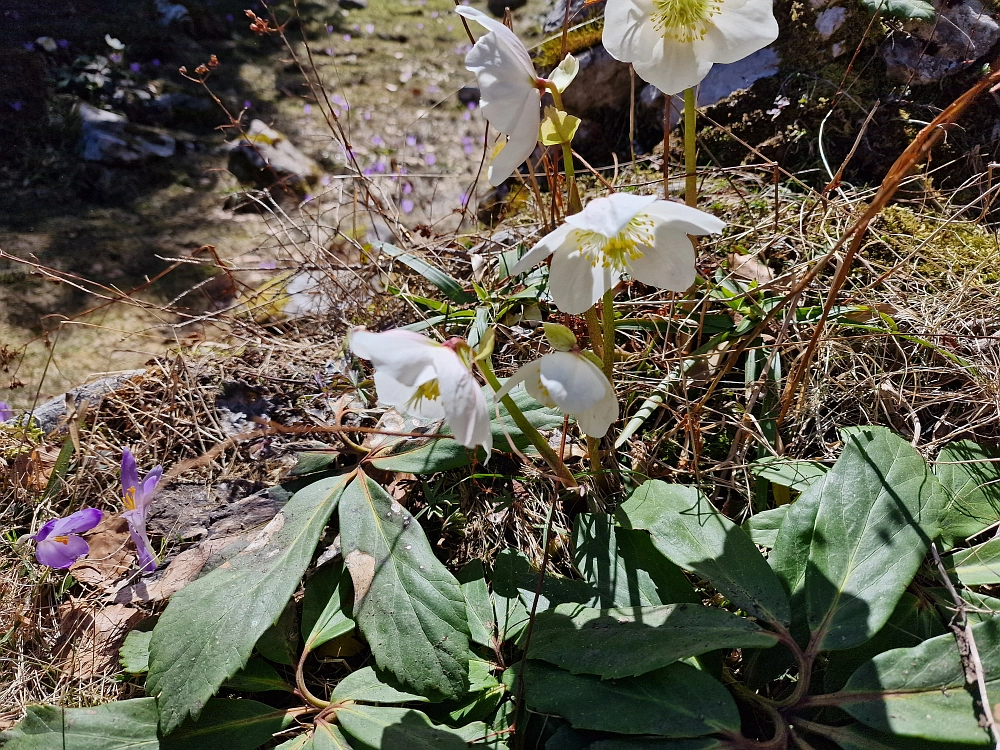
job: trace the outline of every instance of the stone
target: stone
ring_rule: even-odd
[[[82,125],[81,132],[81,148],[84,160],[117,167],[138,165],[153,159],[163,159],[173,156],[176,150],[176,141],[171,137],[149,127],[133,124],[123,115],[99,109],[81,101],[78,110]]]
[[[527,0],[487,0],[487,8],[491,14],[501,19],[505,14],[506,9],[513,11],[517,10],[523,7],[527,4]]]
[[[228,169],[241,183],[263,189],[271,190],[273,196],[277,198],[286,191],[283,187],[300,197],[304,197],[309,187],[317,182],[323,173],[315,161],[301,152],[286,136],[257,119],[250,123],[245,136],[230,146]]]
[[[934,83],[972,66],[1000,40],[1000,26],[978,0],[971,0],[950,4],[945,0],[939,0],[934,4],[938,15],[936,22],[909,22],[903,25],[906,36],[893,38],[891,42],[883,46],[882,53],[886,63],[888,76],[895,80],[916,85]]]
[[[367,0],[339,0],[338,4],[341,9],[348,10],[360,10],[365,9],[369,6]]]
[[[144,369],[136,369],[115,374],[72,389],[63,395],[55,397],[34,408],[30,413],[40,429],[47,434],[52,432],[62,426],[66,416],[66,409],[68,402],[76,409],[84,402],[88,402],[91,406],[96,406],[104,396],[115,391],[132,379],[145,373]]]

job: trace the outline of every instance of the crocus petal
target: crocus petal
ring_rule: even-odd
[[[714,16],[704,39],[700,42],[704,47],[704,52],[698,51],[716,63],[731,63],[736,62],[765,47],[777,39],[779,31],[777,22],[773,14],[773,0],[723,0],[719,13]]]
[[[392,407],[403,413],[422,420],[437,420],[445,417],[445,412],[440,399],[432,400],[426,398],[414,399],[418,386],[407,386],[398,382],[386,373],[376,370],[374,377],[379,402]],[[436,372],[432,365],[428,365],[422,380],[417,385],[427,382],[436,378]]]
[[[162,466],[158,465],[149,472],[142,481],[140,490],[137,494],[137,505],[140,503],[147,506],[152,499],[156,488],[162,476],[163,471]]]
[[[527,271],[542,261],[569,241],[569,234],[574,231],[574,227],[564,224],[548,234],[536,243],[532,249],[522,257],[518,261],[510,271],[510,276],[516,276]]]
[[[686,233],[676,231],[668,225],[661,225],[655,231],[654,248],[643,248],[643,257],[630,261],[629,272],[632,277],[646,284],[670,291],[681,292],[687,290],[695,280],[696,273],[694,248]]]
[[[38,542],[44,541],[50,536],[55,525],[60,519],[58,518],[48,520],[45,524],[44,523],[37,533],[28,537]]]
[[[68,568],[78,559],[89,554],[89,544],[79,536],[72,535],[67,538],[66,543],[50,540],[41,541],[37,544],[35,553],[37,561],[51,568],[62,569]]]
[[[571,415],[576,415],[591,409],[602,400],[611,386],[602,372],[594,364],[584,357],[568,352],[553,352],[539,359],[539,380],[560,410]]]
[[[619,280],[619,274],[612,269],[599,264],[595,266],[576,249],[569,249],[564,245],[553,257],[549,279],[549,285],[553,300],[561,312],[572,314],[582,314],[599,300],[607,290],[613,288]]]
[[[142,572],[149,572],[156,569],[157,562],[147,535],[145,516],[140,510],[122,512],[122,516],[127,522],[130,536],[136,548],[139,563],[139,567]]]
[[[711,214],[689,206],[672,201],[658,200],[645,209],[644,214],[652,217],[657,224],[664,222],[668,223],[673,230],[696,236],[719,233],[726,227],[725,222]]]
[[[63,536],[91,530],[99,524],[103,516],[103,512],[95,508],[84,508],[64,518],[57,519],[50,531],[49,536]]]
[[[677,41],[673,39],[663,39],[653,50],[653,54],[648,57],[638,58],[632,62],[636,73],[644,80],[651,83],[667,96],[681,93],[686,89],[694,86],[701,82],[712,68],[712,60],[698,56],[699,48],[697,44]]]
[[[130,450],[126,448],[122,452],[121,471],[121,477],[123,492],[125,496],[130,488],[137,491],[139,483],[138,472],[136,462]]]
[[[488,180],[492,186],[499,186],[531,155],[537,143],[540,119],[539,113],[540,93],[534,88],[528,95],[522,114],[507,142],[491,161],[488,171]]]
[[[609,196],[598,198],[589,202],[581,212],[566,217],[566,223],[581,230],[596,232],[608,238],[618,235],[632,219],[644,209],[657,201],[656,197],[652,195],[643,196],[624,193],[615,193]]]
[[[481,389],[470,371],[455,353],[449,349],[445,349],[436,358],[436,366],[441,397],[447,421],[457,441],[469,449],[480,445],[484,446],[488,462],[492,446],[492,435],[486,401]]]
[[[440,345],[414,332],[397,329],[378,333],[357,329],[348,334],[350,347],[357,356],[371,361],[377,372],[380,370],[403,385],[416,386],[432,378],[432,374],[428,376],[428,366],[432,365],[434,352]]]

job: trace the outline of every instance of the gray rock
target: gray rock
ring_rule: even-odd
[[[904,25],[907,36],[894,35],[883,47],[883,55],[886,61],[888,75],[897,80],[914,84],[934,83],[969,67],[988,52],[1000,39],[1000,26],[977,0],[967,0],[951,5],[945,0],[938,0],[935,4],[938,15],[936,22],[911,22]]]
[[[259,120],[253,120],[244,138],[230,146],[228,165],[229,171],[243,183],[262,189],[272,189],[272,193],[277,197],[284,192],[279,185],[283,185],[299,196],[304,196],[309,186],[315,184],[323,173],[315,161],[304,154],[281,133]]]
[[[359,10],[367,8],[368,4],[367,0],[339,0],[338,4],[340,8],[347,10]]]
[[[153,159],[161,159],[173,156],[176,150],[176,142],[173,138],[148,127],[133,124],[123,115],[96,108],[86,103],[80,103],[79,114],[82,123],[81,136],[81,149],[85,160],[112,166],[135,166]]]
[[[507,8],[512,11],[517,10],[523,7],[527,4],[527,0],[487,0],[487,8],[491,14],[499,18],[503,17]]]
[[[588,4],[586,0],[570,0],[570,12],[569,23],[571,28],[575,25],[602,14],[605,5],[604,1]],[[566,0],[556,0],[552,10],[545,15],[543,22],[543,31],[547,34],[551,34],[562,29],[564,22],[566,10]]]
[[[43,432],[49,433],[60,427],[66,415],[66,402],[71,401],[74,407],[78,407],[85,401],[95,406],[104,396],[115,391],[128,381],[137,376],[143,374],[146,370],[138,369],[115,374],[70,390],[65,394],[49,400],[29,412]],[[19,415],[12,419],[20,419]]]

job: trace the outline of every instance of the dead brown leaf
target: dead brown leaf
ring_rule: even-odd
[[[116,604],[102,607],[72,599],[60,606],[58,613],[60,622],[59,637],[53,655],[63,669],[73,678],[82,681],[117,670],[118,653],[127,633],[146,616],[139,610]]]
[[[756,281],[762,285],[774,280],[774,272],[765,264],[759,262],[755,256],[744,255],[733,253],[728,256],[728,260],[730,268],[733,274],[738,277],[748,281]]]
[[[126,520],[119,515],[106,515],[98,526],[84,536],[90,546],[90,552],[87,557],[76,562],[70,569],[73,576],[80,582],[110,591],[125,576],[136,557],[134,549],[130,542]]]
[[[196,546],[184,551],[172,560],[158,580],[149,583],[142,581],[122,589],[114,595],[114,601],[119,604],[147,603],[165,600],[197,578],[205,564],[211,557],[234,541],[237,537],[221,537],[204,541]]]

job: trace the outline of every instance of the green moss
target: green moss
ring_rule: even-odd
[[[568,32],[567,37],[567,50],[571,53],[577,53],[593,47],[602,39],[604,20],[603,15],[589,20]],[[544,42],[533,52],[534,61],[537,68],[544,70],[552,68],[562,60],[562,35],[558,34]]]
[[[922,216],[903,206],[890,206],[882,212],[878,224],[882,240],[899,256],[906,257],[916,253],[920,259],[916,269],[923,275],[932,278],[949,276],[974,279],[985,285],[1000,281],[1000,247],[995,236],[978,224],[971,222],[953,222],[945,225],[941,218],[930,216]]]

